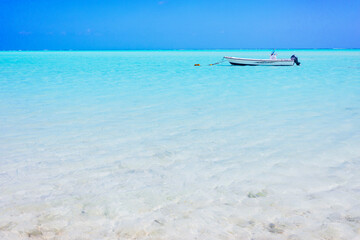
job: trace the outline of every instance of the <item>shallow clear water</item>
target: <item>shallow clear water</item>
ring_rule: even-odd
[[[77,52],[0,52],[0,239],[284,239],[360,239],[360,50],[297,50],[278,52],[279,57],[288,58],[295,52],[302,63],[300,67],[247,67],[231,66],[227,63],[214,66],[205,66],[227,56],[267,58],[270,52],[266,51],[131,51]],[[202,67],[194,67],[194,63],[200,63]]]

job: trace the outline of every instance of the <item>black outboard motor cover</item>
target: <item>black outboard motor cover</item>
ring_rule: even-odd
[[[300,62],[299,62],[297,57],[294,55],[292,55],[291,58],[291,60],[293,60],[295,64],[296,62],[296,65],[300,65]]]

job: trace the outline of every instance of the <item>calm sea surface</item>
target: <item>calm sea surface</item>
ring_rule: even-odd
[[[219,61],[223,56],[269,58],[270,51],[103,51],[81,52],[0,52],[0,239],[272,239],[360,239],[360,50],[291,50],[278,52],[278,58],[288,58],[295,53],[302,64],[298,67],[251,67],[231,66],[227,63],[214,66],[205,65]],[[195,62],[203,65],[194,68]]]

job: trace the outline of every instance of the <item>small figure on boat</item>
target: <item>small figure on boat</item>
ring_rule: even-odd
[[[272,60],[276,60],[277,58],[277,53],[276,55],[275,50],[271,53],[270,58]]]

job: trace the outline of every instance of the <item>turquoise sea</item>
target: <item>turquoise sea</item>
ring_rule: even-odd
[[[235,50],[229,51],[80,51],[0,52],[0,239],[268,239],[347,239],[360,239],[360,50],[278,50],[278,58],[288,58],[295,53],[299,58],[302,66],[284,67],[267,67],[231,66],[226,62],[213,66],[205,66],[218,61],[224,56],[268,58],[271,51],[259,50]]]

